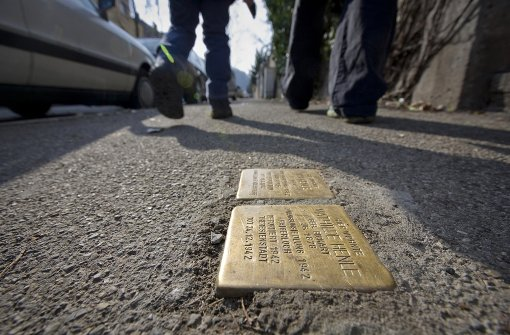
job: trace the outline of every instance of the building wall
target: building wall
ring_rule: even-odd
[[[484,108],[491,104],[491,83],[496,80],[499,74],[510,72],[510,0],[482,0],[480,4],[480,11],[475,41],[472,49],[460,100],[459,107],[465,109],[475,109]],[[507,109],[510,107],[506,105]]]
[[[151,26],[141,20],[138,22],[138,26],[135,22],[134,14],[130,5],[132,0],[116,0],[116,4],[114,8],[108,10],[107,15],[109,20],[114,23],[134,37],[151,37],[160,36],[156,26]]]

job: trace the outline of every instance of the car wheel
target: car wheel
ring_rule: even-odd
[[[148,76],[148,71],[144,69],[141,69],[133,90],[128,107],[135,109],[144,108],[150,108],[154,106],[154,92]]]
[[[8,106],[12,111],[25,118],[35,118],[44,117],[47,113],[51,107],[51,104],[45,103],[18,103]]]

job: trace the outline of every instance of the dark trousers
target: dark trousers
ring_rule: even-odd
[[[207,87],[209,99],[223,99],[228,98],[228,83],[231,77],[229,38],[226,33],[226,27],[229,21],[229,7],[233,0],[169,0],[171,26],[166,36],[166,40],[170,53],[174,54],[186,59],[194,45],[196,37],[195,30],[199,22],[199,14],[201,13],[204,21],[203,24],[204,42],[208,50],[205,59],[206,72],[208,77]]]
[[[328,87],[332,105],[343,112],[345,116],[368,116],[375,115],[377,108],[377,100],[386,92],[386,84],[383,78],[383,72],[384,66],[394,34],[397,8],[397,0],[346,0],[340,22],[336,32],[333,48],[330,58],[329,79]],[[296,0],[289,49],[289,57],[287,63],[286,72],[283,82],[283,90],[292,107],[307,106],[313,94],[313,80],[318,76],[320,65],[320,48],[323,31],[323,18],[326,1]]]

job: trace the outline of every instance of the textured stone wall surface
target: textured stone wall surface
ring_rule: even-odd
[[[494,89],[494,82],[498,82],[497,76],[510,71],[510,27],[507,16],[510,11],[510,0],[479,0],[479,8],[474,18],[466,23],[452,41],[441,50],[432,60],[429,66],[422,76],[413,94],[413,101],[423,101],[436,105],[444,105],[449,109],[485,109],[489,107],[508,108],[508,93]],[[452,24],[469,0],[460,0],[451,3],[444,21],[445,25]]]

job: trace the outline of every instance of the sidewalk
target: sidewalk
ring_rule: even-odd
[[[7,269],[0,279],[0,333],[68,333],[103,334],[228,333],[415,334],[498,333],[510,332],[510,247],[510,114],[496,113],[474,114],[469,113],[381,111],[374,125],[349,125],[325,116],[326,106],[313,106],[309,112],[297,113],[280,103],[243,101],[233,106],[235,117],[227,120],[210,120],[206,105],[186,106],[184,120],[167,120],[153,110],[51,118],[47,120],[0,123],[0,271]],[[225,235],[232,208],[247,204],[289,204],[289,201],[263,200],[242,201],[234,199],[241,170],[249,168],[318,168],[336,196],[331,200],[299,200],[291,203],[342,205],[394,277],[398,287],[392,292],[360,293],[346,291],[316,292],[270,290],[238,299],[219,299],[214,296],[214,285],[224,244],[211,244],[211,232]]]

